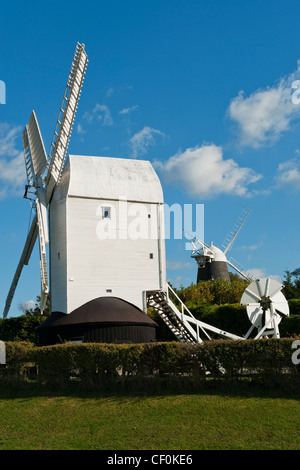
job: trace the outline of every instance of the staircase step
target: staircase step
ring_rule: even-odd
[[[177,308],[175,311],[173,304],[168,302],[168,300],[165,295],[161,292],[156,292],[148,295],[148,305],[154,308],[179,341],[184,342],[196,342],[196,331],[194,337],[180,317]]]

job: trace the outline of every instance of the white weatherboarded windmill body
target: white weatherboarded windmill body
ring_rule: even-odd
[[[55,192],[50,207],[50,234],[51,244],[50,261],[52,310],[69,313],[92,299],[102,296],[112,296],[121,298],[137,306],[142,310],[146,309],[146,290],[166,290],[165,251],[163,209],[163,195],[160,182],[150,162],[116,158],[73,156],[69,155],[60,183]]]
[[[156,323],[146,314],[148,306],[154,308],[179,341],[199,342],[210,338],[209,333],[233,339],[246,339],[253,329],[257,330],[256,338],[279,335],[278,325],[282,315],[288,315],[288,307],[285,300],[277,294],[283,286],[268,283],[258,286],[255,292],[250,287],[243,298],[252,326],[244,338],[227,332],[196,319],[168,284],[166,278],[163,192],[160,181],[149,161],[91,156],[66,155],[88,60],[84,45],[77,43],[48,156],[47,156],[36,116],[34,110],[22,135],[28,183],[24,197],[33,197],[35,214],[6,301],[3,317],[7,317],[18,282],[24,266],[28,264],[36,241],[39,241],[41,281],[41,312],[45,308],[50,291],[51,301],[51,314],[40,326],[40,344],[44,345],[67,341],[96,342],[146,342],[155,341]],[[46,263],[49,257],[50,269]]]

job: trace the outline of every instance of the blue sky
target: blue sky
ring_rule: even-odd
[[[299,28],[300,6],[298,1],[240,1],[151,0],[60,2],[56,0],[48,3],[33,1],[26,2],[13,1],[0,6],[0,79],[6,84],[6,104],[0,104],[0,310],[4,305],[6,296],[25,242],[30,215],[30,205],[23,197],[26,180],[22,149],[21,133],[34,108],[48,152],[72,58],[77,41],[85,43],[89,64],[68,153],[146,159],[154,163],[161,179],[167,204],[204,204],[205,215],[204,240],[220,246],[243,206],[253,211],[230,254],[248,270],[258,275],[282,278],[286,269],[293,270],[300,267],[299,231],[300,155],[300,104],[292,101],[292,83],[300,78],[300,37]],[[195,282],[197,271],[183,240],[166,240],[168,280],[177,285]],[[36,298],[40,291],[38,246],[36,246],[29,266],[24,268],[10,312],[11,316],[20,314],[19,305]]]

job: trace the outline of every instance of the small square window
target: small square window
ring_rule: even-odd
[[[112,289],[106,289],[107,294],[108,293],[112,293]]]
[[[149,253],[151,254],[149,255],[150,259],[153,259],[154,255],[153,257],[153,253]]]
[[[102,216],[103,218],[107,218],[110,219],[111,217],[111,208],[109,207],[102,207]]]

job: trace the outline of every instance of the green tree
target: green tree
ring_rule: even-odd
[[[243,293],[249,282],[232,273],[230,282],[221,279],[205,281],[201,281],[196,284],[192,283],[190,286],[177,289],[177,294],[184,303],[191,302],[199,304],[207,303],[212,304],[217,304],[219,305],[229,303],[239,303]]]
[[[28,309],[22,304],[19,308],[22,314],[23,315],[2,319],[0,319],[0,339],[4,341],[26,341],[38,345],[38,327],[47,317],[50,313],[50,299],[48,300],[46,308],[42,316],[40,307],[41,301],[41,297],[37,295],[35,307]]]
[[[283,283],[284,287],[283,291],[285,296],[288,300],[291,299],[299,299],[300,297],[300,268],[298,268],[293,271],[286,270],[285,272],[284,279]]]

